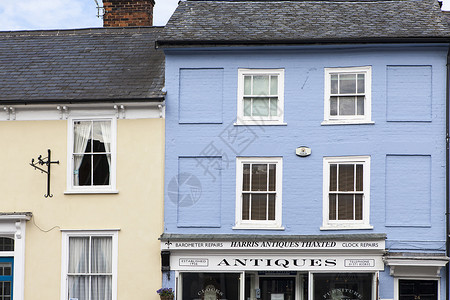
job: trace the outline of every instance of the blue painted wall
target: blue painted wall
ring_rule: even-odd
[[[206,51],[199,49],[186,50],[166,49],[166,86],[168,91],[166,117],[166,175],[165,233],[284,234],[386,233],[388,237],[386,244],[391,251],[445,252],[445,87],[447,46],[403,45],[380,46],[304,47],[280,49],[243,49]],[[371,155],[371,165],[370,230],[321,231],[322,219],[323,156]],[[234,230],[236,197],[236,156],[275,156],[283,158],[282,231],[254,230]],[[372,66],[372,125],[320,125],[324,117],[324,67]],[[285,68],[284,126],[235,126],[237,111],[238,68]],[[181,179],[190,187],[177,191],[177,173],[194,174],[194,177]],[[312,155],[304,158],[295,155],[295,149],[304,144],[312,149]],[[392,298],[393,291],[383,290],[380,298]],[[389,280],[387,271],[381,274],[381,282]],[[178,197],[186,198],[189,204],[178,201]]]

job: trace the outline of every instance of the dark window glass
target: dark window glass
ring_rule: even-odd
[[[372,278],[373,274],[359,273],[334,273],[332,274],[314,274],[314,296],[313,300],[332,300],[336,299],[355,300],[372,300]]]
[[[210,299],[226,299],[230,300],[235,299],[240,299],[240,274],[234,273],[182,273],[182,295],[181,299],[185,300]]]
[[[0,237],[0,251],[14,251],[14,239],[6,237]]]

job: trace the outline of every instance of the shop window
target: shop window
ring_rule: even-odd
[[[237,163],[237,210],[236,214],[237,218],[235,228],[239,229],[256,228],[272,228],[277,229],[281,227],[281,206],[282,158],[266,158],[256,157],[254,158],[238,158]]]
[[[283,123],[284,99],[284,69],[240,69],[238,83],[238,117],[237,124],[252,125],[274,125]]]
[[[365,67],[335,68],[325,68],[325,99],[324,124],[368,123],[371,122],[371,66]]]
[[[342,299],[355,300],[371,300],[373,293],[372,288],[373,278],[373,274],[369,273],[334,273],[332,274],[314,274],[313,277],[314,300],[338,300]]]
[[[322,229],[367,229],[372,228],[369,223],[370,185],[370,157],[366,156],[357,156],[353,157],[324,157],[324,189],[323,193],[324,197],[323,207],[324,206],[323,226]]]
[[[182,273],[182,295],[181,299],[188,300],[207,300],[230,299],[240,299],[240,274],[236,273]]]
[[[69,149],[71,149],[69,161],[70,163],[70,173],[68,177],[68,188],[69,192],[112,192],[115,187],[115,119],[111,118],[107,119],[84,119],[72,120],[69,136]]]

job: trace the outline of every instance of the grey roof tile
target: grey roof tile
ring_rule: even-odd
[[[322,0],[286,1],[279,0],[229,1],[202,1],[198,0],[181,2],[158,39],[158,44],[167,45],[183,43],[190,44],[200,44],[229,43],[233,44],[260,43],[289,43],[354,41],[358,40],[365,41],[390,40],[445,39],[450,38],[450,31],[448,23],[436,0],[361,0],[357,1],[345,0],[326,1]]]
[[[52,101],[104,101],[125,100],[131,97],[136,100],[146,100],[159,99],[163,97],[161,90],[164,85],[164,56],[163,51],[155,49],[155,41],[162,28],[158,27],[142,27],[140,28],[104,28],[79,30],[0,32],[0,103]]]

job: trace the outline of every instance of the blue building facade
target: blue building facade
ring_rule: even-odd
[[[299,3],[294,1],[255,3],[187,1],[180,4],[158,44],[164,48],[166,57],[166,94],[165,230],[161,238],[165,284],[175,288],[177,299],[316,299],[444,299],[446,292],[446,116],[447,44],[445,35],[435,28],[426,37],[416,36],[415,40],[394,36],[378,36],[374,33],[358,33],[368,40],[377,37],[377,41],[363,43],[350,37],[331,42],[324,39],[306,43],[306,37],[291,40],[288,28],[282,30],[287,36],[255,41],[244,31],[234,33],[242,40],[234,39],[232,31],[227,38],[206,32],[201,40],[194,37],[205,25],[196,23],[195,16],[206,12],[218,16],[241,12],[245,15],[269,7],[287,14],[301,11],[306,22],[317,19],[318,11],[310,9],[319,2]],[[341,9],[366,8],[364,2],[337,2]],[[442,19],[438,7],[427,1],[426,13]],[[404,1],[404,10],[411,11],[421,1]],[[337,9],[322,7],[324,18]],[[267,35],[258,23],[252,30]],[[375,23],[376,31],[389,35]],[[398,22],[396,16],[389,16],[391,23]],[[427,40],[429,35],[436,36],[432,43]],[[375,3],[386,7],[392,2]],[[425,19],[422,31],[429,28]],[[253,26],[251,21],[240,29]],[[207,17],[198,22],[211,22]],[[373,24],[367,20],[362,26]]]

